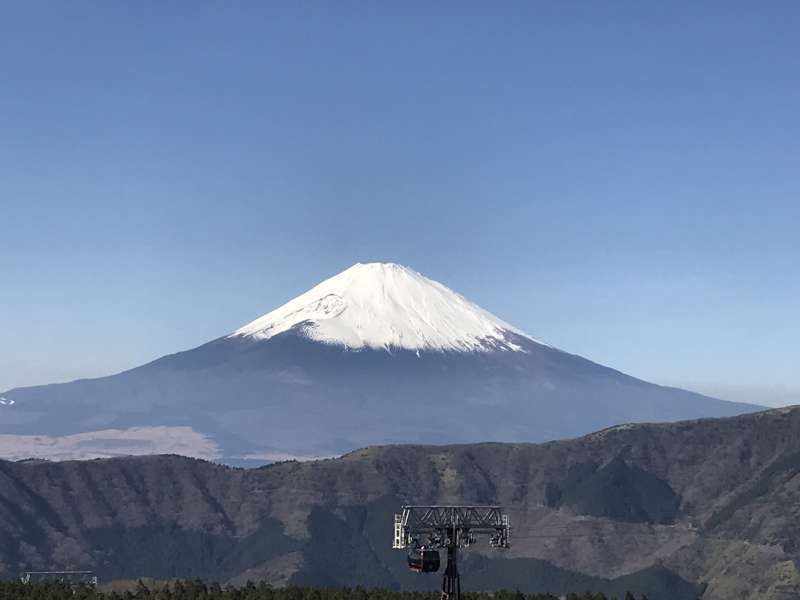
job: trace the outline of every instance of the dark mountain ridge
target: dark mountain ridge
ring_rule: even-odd
[[[705,600],[788,598],[800,595],[800,575],[797,568],[800,520],[800,407],[719,419],[613,427],[581,438],[540,444],[489,443],[441,446],[400,445],[365,448],[336,459],[282,463],[247,471],[175,456],[134,457],[88,461],[0,463],[0,575],[9,577],[24,569],[93,567],[105,578],[198,576],[225,581],[265,579],[277,584],[291,582],[330,585],[435,586],[438,580],[406,572],[402,552],[391,550],[391,515],[404,503],[499,503],[506,507],[513,523],[512,549],[504,554],[480,545],[466,558],[465,583],[477,588],[525,585],[530,592],[589,580],[610,591],[620,577],[635,578],[650,598],[688,598],[701,592]]]

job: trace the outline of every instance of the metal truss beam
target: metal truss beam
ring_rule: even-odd
[[[467,506],[404,506],[402,512],[395,515],[395,523],[394,548],[404,548],[414,544],[417,539],[427,536],[429,540],[428,546],[446,547],[451,542],[463,547],[471,544],[474,534],[489,534],[491,545],[504,548],[509,546],[510,529],[508,517],[499,506],[465,505]]]

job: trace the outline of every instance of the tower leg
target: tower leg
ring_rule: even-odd
[[[458,549],[456,545],[449,545],[447,549],[447,565],[443,576],[441,600],[461,600],[460,581],[460,577],[457,565],[457,551]]]

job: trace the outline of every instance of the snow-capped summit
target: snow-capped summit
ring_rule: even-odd
[[[446,351],[523,350],[514,340],[522,337],[535,341],[527,335],[443,285],[407,267],[392,263],[358,263],[287,303],[235,331],[230,337],[240,336],[264,340],[294,328],[300,330],[309,338],[323,343],[339,345],[354,349],[368,348]]]

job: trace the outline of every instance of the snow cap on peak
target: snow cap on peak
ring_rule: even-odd
[[[393,263],[357,263],[273,311],[240,328],[231,335],[264,340],[291,329],[298,329],[309,338],[320,342],[341,345],[353,349],[370,348],[449,351],[522,350],[513,340],[517,336],[531,338],[443,285],[427,278],[410,268]]]

